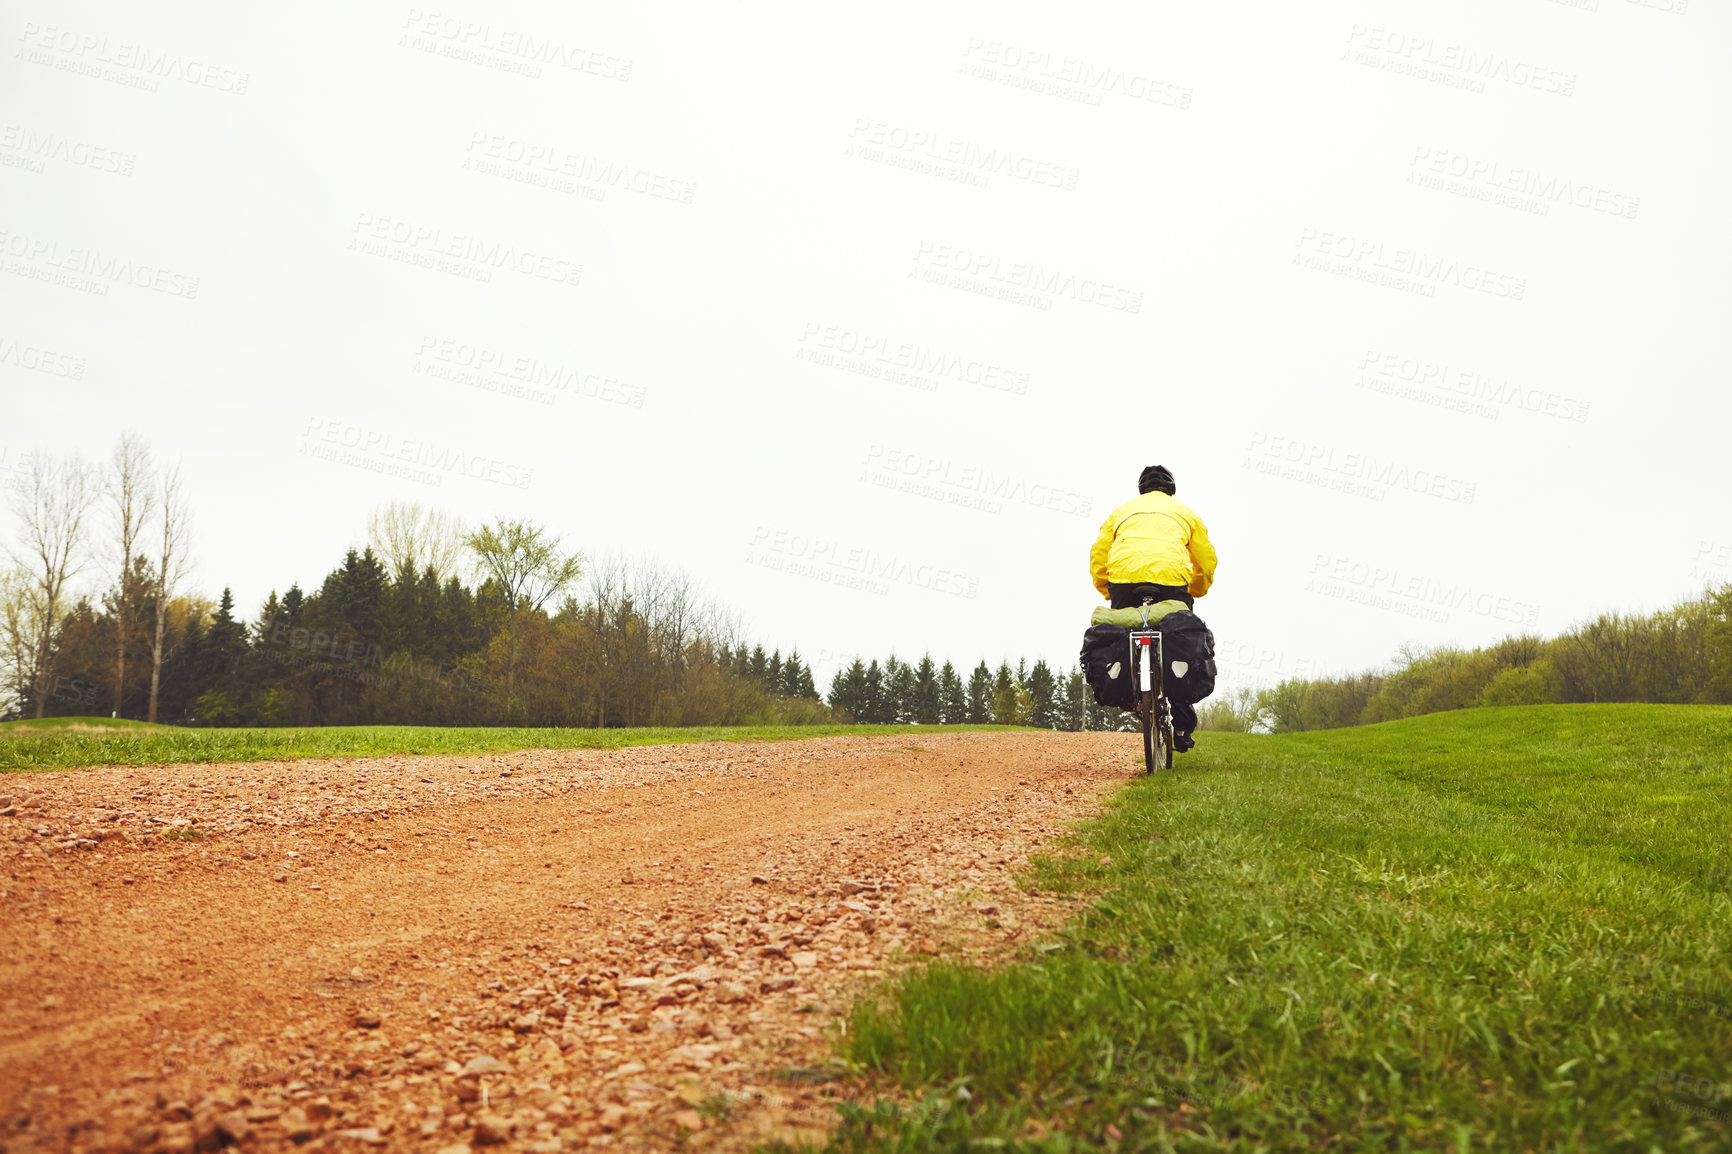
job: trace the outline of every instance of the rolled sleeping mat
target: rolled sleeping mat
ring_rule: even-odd
[[[1145,615],[1150,626],[1158,625],[1159,621],[1171,613],[1188,609],[1184,602],[1175,599],[1162,601],[1146,607],[1115,609],[1103,606],[1095,608],[1091,617],[1091,624],[1110,624],[1133,629],[1144,628]]]

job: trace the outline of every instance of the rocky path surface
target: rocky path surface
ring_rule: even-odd
[[[0,776],[0,1150],[411,1149],[458,1154],[477,1148],[743,1149],[766,1135],[810,1136],[833,1119],[826,1061],[851,1001],[884,974],[935,955],[986,961],[1068,912],[1058,899],[1018,892],[1008,873],[1140,767],[1123,734],[942,734],[468,756],[98,769]]]

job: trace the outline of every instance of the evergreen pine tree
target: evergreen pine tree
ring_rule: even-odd
[[[246,629],[233,615],[234,601],[231,589],[224,587],[218,608],[205,634],[204,670],[209,683],[214,684],[234,674],[238,669],[247,645]]]
[[[1004,660],[993,680],[991,704],[993,720],[996,724],[1010,725],[1017,724],[1017,683],[1008,662]]]
[[[968,698],[963,683],[951,662],[946,660],[938,676],[939,721],[944,724],[962,724],[968,720],[969,712]]]
[[[866,669],[861,701],[862,713],[860,720],[869,724],[884,724],[886,711],[883,688],[883,673],[877,660],[873,659]]]
[[[192,698],[191,707],[199,724],[231,726],[243,723],[244,691],[239,678],[247,651],[247,627],[234,618],[232,591],[225,587],[217,610],[203,636],[192,684],[188,687]]]
[[[940,713],[940,699],[938,675],[930,654],[925,654],[916,671],[914,697],[913,720],[921,725],[937,724]]]
[[[1026,686],[1031,698],[1030,716],[1027,724],[1044,729],[1054,729],[1058,727],[1058,716],[1055,699],[1057,688],[1055,678],[1044,660],[1037,660],[1026,681]]]
[[[181,625],[179,640],[173,644],[163,665],[158,720],[163,723],[186,724],[193,720],[193,703],[204,690],[205,646],[206,623],[202,614],[192,612],[184,622],[175,622],[171,614],[171,623]]]
[[[904,662],[896,662],[896,668],[887,676],[885,692],[890,716],[888,720],[898,724],[907,724],[915,720],[918,707],[918,681],[914,667]]]
[[[757,645],[751,652],[749,663],[749,676],[761,684],[765,683],[768,669],[768,658],[761,645]]]
[[[897,698],[897,681],[902,662],[892,653],[886,660],[883,667],[883,695],[884,723],[893,723],[898,720],[900,704]]]
[[[262,608],[253,628],[253,644],[264,647],[275,647],[272,635],[282,623],[284,615],[282,604],[276,592],[272,590]]]
[[[333,614],[344,635],[336,641],[338,650],[346,650],[351,643],[360,642],[363,646],[378,641],[381,610],[384,605],[388,579],[385,567],[369,549],[358,554],[352,549],[346,554],[343,566],[328,577],[320,595],[327,612]]]
[[[1052,728],[1059,731],[1068,731],[1068,713],[1070,708],[1069,679],[1064,676],[1055,676],[1051,709],[1053,720]]]
[[[783,662],[778,648],[772,654],[766,666],[763,682],[772,695],[782,693]]]
[[[297,582],[289,587],[282,600],[282,617],[283,623],[292,629],[300,624],[305,597]]]
[[[866,697],[866,669],[857,657],[846,669],[838,671],[833,680],[828,700],[829,705],[856,723],[865,722]]]
[[[992,722],[993,688],[993,676],[983,659],[971,674],[967,686],[967,704],[966,721],[971,724],[987,724]]]
[[[454,665],[465,662],[471,662],[484,643],[481,633],[481,611],[474,593],[453,575],[445,580],[438,603],[437,626],[432,635],[442,655],[448,657]]]
[[[406,663],[412,668],[416,657],[429,655],[428,639],[439,594],[437,578],[407,566],[388,572],[387,582],[377,622],[375,661],[369,661],[369,674],[390,680],[394,669],[386,669],[386,663],[394,658],[398,665]],[[409,708],[406,695],[396,702],[400,708]]]
[[[1091,692],[1080,670],[1073,669],[1062,684],[1062,692],[1057,706],[1058,728],[1065,731],[1076,732],[1086,730],[1088,709],[1092,705]]]

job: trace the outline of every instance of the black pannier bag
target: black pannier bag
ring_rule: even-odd
[[[1094,624],[1086,630],[1080,657],[1085,678],[1092,690],[1097,706],[1131,709],[1136,696],[1134,673],[1130,664],[1129,629],[1111,624]]]
[[[1187,610],[1170,613],[1159,624],[1166,667],[1164,685],[1167,697],[1172,701],[1194,704],[1210,696],[1214,690],[1217,672],[1213,633],[1195,613]]]
[[[1166,666],[1164,681],[1166,696],[1175,703],[1194,704],[1208,697],[1215,687],[1216,669],[1212,631],[1191,611],[1177,611],[1167,614],[1159,623]],[[1086,631],[1080,657],[1084,674],[1098,706],[1131,709],[1137,696],[1137,680],[1131,662],[1129,638],[1131,629],[1106,623],[1091,625]]]

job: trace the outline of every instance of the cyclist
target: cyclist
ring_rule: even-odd
[[[1137,608],[1146,596],[1157,602],[1175,598],[1190,607],[1211,588],[1218,559],[1202,520],[1188,506],[1176,500],[1174,477],[1163,465],[1144,467],[1138,481],[1139,496],[1117,507],[1106,520],[1090,554],[1091,577],[1097,590],[1116,608]],[[1175,750],[1190,750],[1197,721],[1194,707],[1176,701],[1172,703]]]

